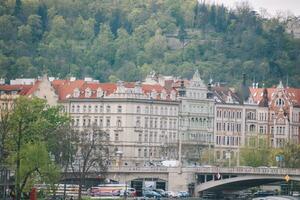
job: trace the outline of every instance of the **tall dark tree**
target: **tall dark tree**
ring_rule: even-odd
[[[42,24],[43,32],[45,32],[48,25],[48,11],[47,7],[44,3],[40,3],[42,4],[39,4],[37,14],[40,16]]]
[[[76,150],[73,155],[73,161],[71,164],[72,169],[75,175],[77,175],[79,180],[79,184],[78,199],[81,200],[82,192],[82,188],[85,184],[87,174],[90,172],[96,172],[99,174],[103,175],[106,173],[110,158],[109,149],[109,141],[107,133],[96,126],[91,124],[83,130],[79,131],[75,133],[79,141],[76,145]]]

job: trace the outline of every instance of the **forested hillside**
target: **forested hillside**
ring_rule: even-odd
[[[23,0],[0,0],[0,76],[9,79],[19,77],[36,77],[46,72],[51,76],[63,78],[73,76],[80,78],[88,76],[104,81],[115,81],[119,79],[127,81],[141,80],[152,69],[167,75],[174,75],[184,77],[190,77],[195,69],[199,70],[206,81],[211,77],[214,81],[225,82],[235,85],[241,81],[241,74],[246,73],[249,79],[265,83],[269,86],[275,84],[281,79],[285,82],[288,76],[289,84],[300,87],[300,42],[285,31],[285,21],[276,18],[267,19],[253,11],[245,4],[240,5],[234,10],[229,10],[223,6],[209,5],[192,0]]]

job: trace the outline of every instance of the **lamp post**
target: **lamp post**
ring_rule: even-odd
[[[230,160],[229,161],[229,169],[231,166],[231,151],[230,150],[226,152],[226,159]]]
[[[123,151],[119,150],[116,152],[116,154],[118,157],[118,162],[119,174],[120,172],[121,164],[123,153]],[[125,179],[124,183],[125,181],[125,185],[124,198],[126,200],[127,198],[127,187],[126,178],[124,174]],[[120,174],[119,180],[120,182],[121,176]]]

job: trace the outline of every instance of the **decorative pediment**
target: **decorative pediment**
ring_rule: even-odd
[[[77,88],[76,87],[73,91],[73,97],[78,98],[80,95],[80,90]]]
[[[176,93],[173,89],[170,94],[170,99],[172,100],[176,100]]]
[[[117,83],[117,86],[116,93],[125,93],[126,91],[125,92],[124,82],[119,80]]]
[[[139,81],[138,80],[135,84],[134,91],[134,93],[139,94],[143,93],[142,92],[141,82]]]
[[[166,90],[162,90],[161,94],[161,98],[162,100],[166,100],[167,96],[167,94]]]
[[[97,90],[97,98],[105,97],[104,96],[104,90],[103,92],[102,88],[99,87]]]
[[[153,89],[150,94],[150,98],[155,99],[157,98],[157,94],[156,90]]]
[[[190,82],[190,86],[193,87],[206,87],[201,78],[200,79],[200,74],[198,70],[196,70]]]
[[[90,88],[86,88],[85,91],[85,97],[87,98],[91,97],[92,93],[91,89]]]

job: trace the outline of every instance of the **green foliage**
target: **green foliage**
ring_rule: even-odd
[[[59,136],[58,131],[60,128],[65,126],[68,121],[68,118],[61,114],[59,107],[49,107],[45,101],[37,98],[19,97],[15,102],[14,107],[10,110],[0,113],[5,117],[1,119],[1,139],[5,135],[6,151],[9,162],[8,162],[15,171],[16,190],[17,198],[19,200],[21,193],[38,181],[53,184],[58,180],[59,176],[58,169],[49,158],[49,153],[56,155],[60,154],[56,148],[59,144],[53,139]],[[7,134],[4,135],[4,130]],[[4,114],[7,113],[8,117]]]
[[[251,137],[246,141],[248,141],[248,145],[240,149],[240,157],[241,165],[246,166],[258,167],[259,166],[268,166],[269,164],[269,158],[271,154],[271,150],[268,146],[267,141],[267,139],[263,137]]]
[[[153,70],[169,75],[184,76],[190,76],[190,70],[200,69],[203,78],[207,80],[211,77],[216,81],[227,82],[233,85],[241,81],[241,74],[246,73],[250,78],[260,82],[264,81],[269,86],[277,83],[279,79],[284,79],[288,74],[290,86],[299,86],[300,68],[296,66],[300,60],[300,41],[286,32],[286,20],[275,18],[267,19],[259,15],[245,3],[239,4],[235,10],[229,10],[223,6],[208,4],[194,0],[169,0],[165,1],[157,0],[150,1],[138,0],[106,1],[88,0],[84,1],[74,0],[55,1],[57,0],[44,1],[20,0],[13,1],[5,0],[0,2],[0,27],[6,27],[0,31],[0,76],[9,79],[19,77],[31,77],[41,75],[44,70],[48,71],[49,75],[63,78],[73,76],[80,78],[84,76],[91,76],[103,82],[108,81],[110,76],[132,81],[143,77],[146,71]]]

